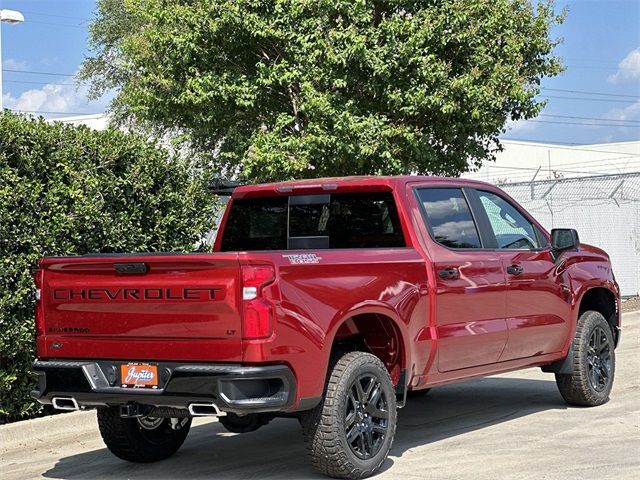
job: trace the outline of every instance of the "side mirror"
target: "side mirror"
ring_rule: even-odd
[[[551,245],[553,250],[559,252],[576,248],[579,246],[579,239],[577,231],[574,229],[552,229],[551,234]]]

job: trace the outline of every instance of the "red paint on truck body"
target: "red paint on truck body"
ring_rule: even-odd
[[[295,409],[300,399],[321,396],[332,345],[339,331],[351,328],[347,322],[359,315],[391,321],[397,338],[398,367],[406,370],[408,384],[416,389],[529,366],[544,365],[565,357],[574,333],[580,300],[589,288],[604,287],[620,298],[607,255],[599,249],[585,245],[554,260],[549,247],[533,251],[485,249],[455,250],[437,243],[430,234],[414,191],[418,188],[478,188],[510,198],[494,186],[468,180],[408,176],[404,177],[360,177],[319,179],[237,187],[223,217],[212,254],[146,254],[44,258],[40,261],[42,299],[43,333],[37,337],[38,356],[43,359],[104,359],[138,361],[234,362],[248,365],[285,364],[292,369],[297,384]],[[392,192],[407,246],[400,248],[283,250],[275,251],[219,252],[232,202],[245,198],[374,191]],[[241,266],[266,265],[274,268],[275,280],[262,288],[261,295],[273,308],[273,332],[269,338],[243,339],[243,298]],[[113,270],[116,263],[145,264],[145,274],[120,274]],[[288,256],[313,253],[319,258],[315,263],[296,263]],[[513,264],[523,266],[523,275],[510,279],[504,269]],[[454,268],[459,273],[456,278],[442,279],[438,271]],[[518,206],[548,242],[547,231]]]

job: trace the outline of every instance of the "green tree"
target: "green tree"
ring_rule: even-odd
[[[199,152],[214,153],[221,168],[257,181],[333,175],[423,173],[456,175],[490,157],[501,148],[498,138],[507,121],[535,117],[544,105],[535,99],[542,77],[556,75],[562,69],[552,50],[557,42],[551,38],[550,29],[562,20],[548,1],[510,0],[191,0],[99,0],[97,15],[90,28],[90,44],[94,53],[84,64],[80,77],[91,82],[95,96],[113,88],[118,92],[111,107],[119,119],[179,135]]]
[[[146,138],[113,130],[101,132],[4,113],[0,118],[0,422],[35,414],[39,408],[28,395],[33,388],[30,365],[34,358],[34,320],[35,288],[32,275],[39,258],[45,255],[67,255],[102,252],[159,251],[192,251],[201,236],[213,227],[213,200],[207,190],[210,174],[179,158],[171,156]]]

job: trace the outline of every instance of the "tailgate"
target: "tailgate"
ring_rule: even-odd
[[[167,360],[203,360],[208,361],[241,360],[241,333],[240,302],[238,296],[240,272],[237,254],[184,254],[94,256],[46,258],[41,261],[42,276],[41,299],[44,316],[43,335],[38,341],[38,352],[41,357],[76,358],[109,358]]]

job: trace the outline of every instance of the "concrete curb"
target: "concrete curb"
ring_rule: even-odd
[[[72,429],[89,428],[93,427],[97,428],[96,415],[95,411],[81,411],[77,412],[72,412],[26,420],[0,426],[0,449],[5,445],[15,442],[23,442],[35,439],[43,440],[48,437],[53,437]]]
[[[51,438],[58,437],[70,431],[98,431],[98,427],[96,417],[96,410],[92,410],[71,412],[20,421],[4,425],[0,425],[0,452],[7,444],[22,442],[30,442],[34,440],[43,441],[47,441]],[[210,417],[198,417],[193,419],[192,427],[208,423],[216,422],[217,420]]]

